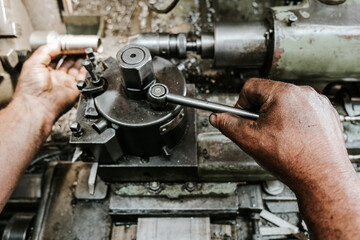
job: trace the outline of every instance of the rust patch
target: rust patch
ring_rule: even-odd
[[[360,39],[360,35],[340,35],[337,37],[349,40],[355,39],[358,40]]]
[[[278,62],[281,58],[281,54],[284,53],[284,49],[280,48],[280,43],[279,41],[276,45],[275,49],[274,54],[272,65],[272,71],[271,71],[274,76],[278,75],[280,72],[280,70],[278,68]]]

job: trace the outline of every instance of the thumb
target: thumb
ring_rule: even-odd
[[[211,125],[220,130],[220,132],[237,144],[241,148],[247,152],[253,150],[258,144],[260,133],[259,135],[258,127],[256,121],[247,119],[228,113],[214,113],[209,116],[209,121]]]

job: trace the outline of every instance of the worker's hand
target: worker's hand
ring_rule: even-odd
[[[65,60],[61,67],[56,70],[51,66],[51,60],[60,54],[61,50],[59,44],[56,43],[43,46],[36,50],[28,60],[24,63],[14,95],[14,100],[20,99],[23,104],[27,104],[29,108],[33,108],[40,114],[44,113],[47,119],[52,124],[56,119],[62,113],[75,102],[79,94],[76,84],[77,80],[83,80],[85,77],[85,69],[81,67],[82,60],[80,59],[76,61],[72,60]]]
[[[246,152],[257,160],[259,164],[271,172],[287,184],[296,188],[297,183],[311,183],[310,180],[319,181],[325,178],[332,178],[335,170],[335,174],[347,171],[353,171],[347,155],[340,122],[338,114],[326,97],[319,94],[313,89],[309,87],[300,87],[291,84],[261,79],[249,79],[241,91],[236,107],[253,111],[259,111],[260,117],[255,121],[246,119],[227,113],[210,115],[211,124],[232,140]]]

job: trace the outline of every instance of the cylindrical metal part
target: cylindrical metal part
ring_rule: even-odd
[[[252,113],[245,110],[239,109],[225,105],[220,104],[218,103],[214,103],[201,100],[182,96],[170,93],[166,93],[166,98],[167,102],[184,106],[187,106],[195,108],[214,112],[219,113],[226,113],[224,112],[230,113],[246,118],[252,119],[256,119],[260,116],[258,114]]]
[[[227,67],[250,68],[261,68],[265,62],[267,53],[266,38],[265,34],[268,30],[268,29],[264,22],[249,22],[245,23],[225,22],[219,22],[215,28],[214,39],[215,37],[214,65],[218,67]]]
[[[212,33],[203,33],[201,36],[201,37],[200,41],[197,41],[198,45],[197,50],[198,48],[198,53],[200,53],[203,59],[204,58],[213,58],[214,56],[215,48],[215,43],[214,34]]]
[[[95,35],[60,35],[54,31],[36,31],[31,34],[30,39],[30,45],[33,51],[42,45],[54,42],[59,42],[62,51],[67,54],[83,54],[86,48],[91,48],[95,51],[98,49],[101,43],[101,39]]]
[[[264,65],[268,51],[266,35],[268,28],[265,22],[249,22],[245,23],[229,22],[221,22],[216,25],[214,33],[203,33],[200,38],[192,41],[187,41],[184,33],[177,34],[161,33],[142,33],[131,38],[130,42],[147,47],[150,51],[152,55],[162,56],[168,58],[174,57],[181,58],[186,57],[186,51],[195,51],[204,58],[214,58],[214,67],[221,67],[254,68],[259,69]]]
[[[127,91],[123,84],[124,79],[120,77],[120,69],[113,63],[109,62],[109,67],[102,75],[107,82],[107,90],[95,98],[95,103],[97,111],[110,123],[116,125],[116,134],[121,147],[125,153],[137,156],[146,157],[162,154],[165,146],[171,149],[178,143],[185,133],[186,129],[186,115],[182,114],[183,106],[172,104],[160,111],[155,111],[146,100],[134,100],[129,98]],[[185,79],[179,69],[168,60],[158,57],[154,57],[152,61],[155,77],[157,82],[166,85],[171,92],[181,95],[186,95],[186,84]],[[123,54],[128,51],[122,51]]]
[[[130,44],[127,45],[118,52],[116,57],[120,68],[121,74],[123,81],[122,83],[128,97],[135,99],[145,98],[147,93],[147,89],[155,82],[155,76],[152,59],[151,55],[149,51],[146,47],[137,45]]]
[[[299,9],[282,10],[281,14],[277,13],[277,9],[273,9],[274,27],[273,55],[269,62],[269,71],[264,74],[271,78],[284,81],[295,81],[303,83],[318,81],[360,81],[359,55],[360,49],[360,15],[356,13],[360,12],[360,4],[355,1],[347,1],[336,7],[324,4],[319,1],[311,1],[310,5],[305,5]],[[291,16],[297,16],[297,21],[289,25]]]
[[[176,34],[162,33],[142,33],[129,38],[129,43],[144,46],[149,49],[152,55],[160,56],[162,57],[169,58],[173,57],[180,58],[185,58],[187,49],[186,35],[183,33]]]

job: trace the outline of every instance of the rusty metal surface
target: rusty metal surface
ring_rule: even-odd
[[[50,239],[54,240],[59,239],[108,239],[110,234],[111,226],[111,220],[107,213],[108,211],[108,200],[98,201],[100,200],[88,200],[86,201],[76,200],[74,194],[78,178],[78,174],[80,170],[91,166],[91,164],[79,162],[74,164],[68,163],[60,163],[53,167],[53,174],[48,175],[48,191],[45,191],[45,196],[38,214],[38,221],[34,231],[33,239]]]
[[[159,189],[155,190],[151,188],[150,183],[125,183],[123,184],[119,183],[115,183],[111,185],[113,191],[116,195],[123,196],[142,196],[146,197],[151,196],[156,196],[160,197],[164,196],[172,199],[185,197],[189,197],[218,196],[218,197],[225,196],[231,194],[236,190],[237,184],[233,182],[221,183],[199,183],[193,182],[194,186],[194,189],[190,191],[187,188],[188,181],[187,183],[169,183],[163,184],[159,183]]]
[[[302,81],[306,82],[315,81],[330,81],[339,80],[352,81],[360,79],[360,70],[358,66],[360,47],[360,27],[358,23],[360,20],[358,13],[360,9],[360,3],[355,0],[349,0],[342,4],[337,6],[324,4],[315,0],[307,0],[302,6],[284,7],[276,7],[272,8],[272,13],[275,20],[274,27],[274,53],[270,73],[270,77],[280,80],[291,81]],[[294,17],[295,21],[292,23],[290,17]]]

